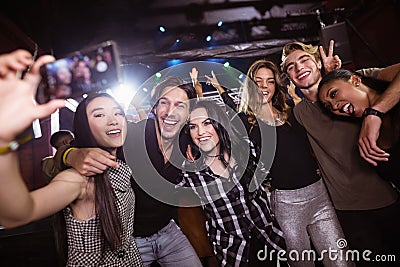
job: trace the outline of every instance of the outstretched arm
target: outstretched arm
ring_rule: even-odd
[[[58,169],[64,169],[67,167],[71,167],[77,170],[81,174],[85,176],[91,176],[102,173],[109,167],[117,168],[118,164],[115,160],[116,158],[108,152],[102,149],[98,148],[72,148],[68,146],[64,146],[59,148],[56,153],[54,157],[54,161]]]
[[[363,119],[363,122],[358,141],[360,154],[365,160],[375,166],[377,165],[377,161],[387,161],[389,156],[386,152],[379,148],[376,143],[378,139],[380,129],[382,122],[380,118],[376,116],[369,115]],[[382,69],[378,75],[378,79],[389,81],[393,81],[390,85],[380,97],[376,103],[372,107],[372,108],[385,113],[392,109],[396,105],[398,104],[400,97],[400,64],[396,64],[383,69]]]
[[[20,172],[17,154],[13,151],[17,143],[14,141],[21,132],[29,126],[35,119],[47,117],[57,109],[64,106],[64,100],[53,100],[46,104],[40,105],[34,100],[35,98],[37,87],[41,78],[39,71],[40,67],[44,64],[55,60],[50,56],[42,56],[34,63],[31,54],[24,50],[16,50],[14,52],[0,56],[0,165],[0,224],[5,220],[18,220],[31,213],[33,205],[33,201],[23,180]],[[27,69],[32,64],[30,71],[20,80],[20,74]]]
[[[216,88],[226,106],[235,111],[237,110],[237,106],[233,99],[232,98],[225,90],[220,84],[214,72],[215,71],[211,71],[211,75],[213,75],[210,77],[206,75],[204,76],[207,78],[208,82],[212,84],[214,88]],[[228,112],[228,114],[230,113],[232,112]]]
[[[390,86],[385,91],[378,100],[372,107],[380,111],[385,113],[392,109],[396,105],[399,103],[400,95],[400,63],[392,65],[381,70],[378,75],[378,79],[391,82]]]
[[[18,216],[2,216],[0,222],[1,225],[8,228],[20,226],[49,216],[59,211],[71,203],[79,197],[84,196],[85,192],[86,178],[82,176],[73,169],[69,169],[60,173],[46,186],[31,192],[26,193],[31,200],[31,204],[29,206],[25,206],[24,212],[21,211]],[[13,201],[9,202],[9,205],[14,206],[18,206],[22,199],[14,198]]]

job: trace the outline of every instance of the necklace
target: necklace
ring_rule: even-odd
[[[282,113],[278,112],[276,114],[276,119],[272,121],[263,120],[266,124],[270,126],[275,126],[280,125],[284,122],[283,121],[281,118],[281,114]]]

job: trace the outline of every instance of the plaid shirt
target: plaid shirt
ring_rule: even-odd
[[[256,171],[257,164],[254,158],[250,158],[246,169],[242,176],[237,164],[233,167],[232,174],[229,179],[223,178],[213,173],[210,168],[204,165],[193,171],[184,171],[182,179],[178,185],[181,186],[191,187],[200,198],[207,219],[206,224],[209,236],[214,248],[217,258],[222,266],[248,266],[250,242],[251,237],[261,240],[269,249],[273,249],[277,251],[285,249],[285,243],[282,232],[271,211],[266,192],[263,187],[258,181],[262,181],[266,174],[265,168],[260,168]],[[250,141],[251,154],[255,157],[255,149]],[[252,185],[256,185],[255,190],[251,192]],[[191,163],[185,162],[186,167]]]
[[[66,222],[68,245],[68,259],[67,266],[138,266],[142,266],[142,261],[133,235],[134,227],[135,197],[131,184],[131,176],[132,172],[126,163],[117,160],[120,165],[118,169],[112,168],[108,168],[106,174],[109,178],[116,197],[116,204],[119,216],[120,216],[122,225],[122,247],[115,252],[107,248],[102,255],[101,250],[104,240],[102,239],[98,216],[83,221],[77,220],[73,217],[72,211],[70,207],[64,208],[64,215]]]

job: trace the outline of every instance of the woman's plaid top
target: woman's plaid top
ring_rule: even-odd
[[[67,266],[142,266],[142,261],[133,236],[135,197],[132,189],[130,180],[132,171],[124,162],[118,160],[120,165],[119,169],[109,168],[106,173],[110,180],[116,197],[118,213],[121,219],[123,233],[122,234],[122,247],[117,251],[106,250],[101,256],[101,249],[103,241],[101,234],[98,217],[96,216],[85,221],[78,221],[73,216],[72,211],[69,207],[64,210],[64,215],[66,222],[68,245],[68,257]]]
[[[234,166],[231,177],[227,179],[214,174],[209,167],[204,165],[199,167],[194,171],[184,171],[183,176],[178,186],[191,187],[200,198],[207,219],[206,225],[209,236],[214,248],[217,258],[222,266],[247,266],[249,257],[250,240],[255,238],[260,240],[267,246],[269,250],[274,249],[276,252],[285,249],[285,243],[282,232],[271,211],[266,191],[260,183],[267,174],[265,168],[257,168],[257,162],[254,160],[255,152],[254,146],[249,142],[252,156],[249,160],[247,168],[241,176],[238,165]],[[253,183],[256,185],[255,190],[251,192],[250,190]],[[185,162],[185,167],[188,167],[189,162]]]

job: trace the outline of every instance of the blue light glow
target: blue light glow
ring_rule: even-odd
[[[168,66],[171,66],[179,64],[183,62],[182,60],[178,59],[172,59],[174,60],[169,60],[167,63]]]

